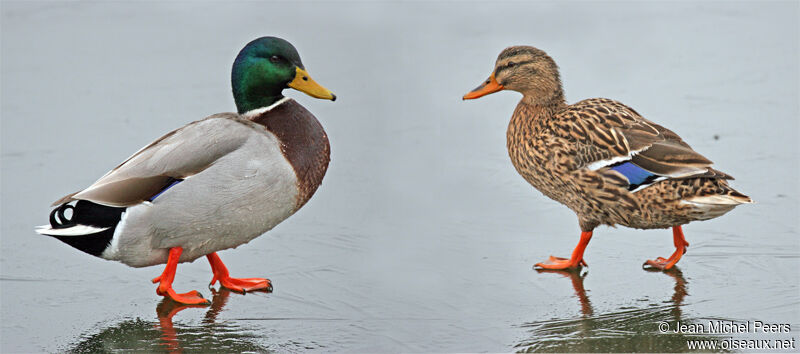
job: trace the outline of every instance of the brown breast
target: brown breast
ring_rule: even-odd
[[[317,119],[307,110],[293,99],[289,99],[270,110],[250,118],[253,122],[263,125],[270,131],[277,136],[281,143],[281,151],[292,166],[297,176],[298,195],[296,209],[302,207],[313,195],[321,183],[327,169],[330,159],[330,146],[326,133]]]

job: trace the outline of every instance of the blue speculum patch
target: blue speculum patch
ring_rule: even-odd
[[[170,178],[169,181],[166,186],[157,193],[148,199],[148,201],[152,202],[154,200],[159,196],[172,187],[183,181],[183,179],[178,179]]]
[[[646,183],[651,182],[659,176],[652,173],[638,166],[631,162],[625,162],[609,167],[612,169],[624,175],[628,179],[630,184],[628,190],[634,190],[639,186]]]

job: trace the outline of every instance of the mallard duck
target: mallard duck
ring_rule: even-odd
[[[316,98],[335,100],[335,95],[311,79],[292,44],[277,37],[262,37],[249,42],[239,53],[234,62],[231,77],[234,99],[238,112],[215,114],[168,133],[141,149],[87,188],[57,200],[50,215],[50,224],[36,228],[38,233],[54,237],[79,250],[104,259],[118,261],[132,267],[143,267],[167,263],[163,273],[152,281],[158,284],[157,294],[185,304],[209,304],[199,292],[176,293],[172,288],[177,265],[206,255],[213,272],[212,285],[219,281],[223,287],[240,292],[272,289],[271,281],[263,278],[233,279],[216,252],[244,244],[266,232],[293,214],[310,199],[321,183],[329,162],[330,150],[327,135],[315,117],[297,102],[281,94],[286,87],[293,88]]]
[[[753,202],[750,198],[733,189],[728,183],[733,177],[712,168],[712,162],[695,151],[675,133],[644,118],[633,109],[619,102],[604,98],[587,99],[570,105],[566,104],[557,64],[544,51],[530,46],[513,46],[502,51],[489,78],[479,86],[465,95],[463,99],[474,99],[503,90],[517,91],[523,95],[512,116],[507,131],[507,148],[514,167],[530,184],[546,196],[567,206],[577,214],[581,231],[580,240],[570,258],[552,257],[534,266],[541,269],[575,269],[586,265],[582,255],[598,225],[621,225],[639,229],[672,228],[675,251],[670,257],[647,260],[645,266],[667,270],[671,268],[681,259],[688,246],[681,225],[697,220],[707,220],[723,215],[738,205]]]

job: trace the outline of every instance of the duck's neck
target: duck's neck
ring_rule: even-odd
[[[280,99],[267,106],[257,108],[245,111],[246,112],[240,114],[251,120],[257,120],[259,116],[265,113],[270,111],[274,108],[284,103],[291,99],[288,97],[284,97]],[[262,122],[258,124],[263,124]]]
[[[563,90],[560,86],[556,89],[543,94],[542,92],[523,92],[523,97],[521,102],[532,106],[539,106],[547,108],[554,108],[559,109],[567,106]]]
[[[564,98],[562,90],[559,90],[548,97],[544,98],[541,96],[529,95],[525,94],[519,103],[512,117],[512,124],[530,125],[528,123],[539,120],[548,119],[566,108],[567,104]]]
[[[246,92],[239,95],[234,91],[234,95],[238,113],[242,114],[248,112],[262,108],[269,107],[285,97],[279,93],[276,95],[259,95],[255,94],[249,95]]]
[[[231,76],[232,91],[238,112],[240,114],[257,109],[270,106],[283,98],[282,91],[286,88],[286,84],[280,81],[273,75],[265,75],[251,66],[247,66],[238,59],[234,64]]]

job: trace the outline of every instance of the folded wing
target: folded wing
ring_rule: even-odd
[[[730,176],[712,168],[712,162],[694,150],[675,133],[642,117],[634,110],[618,102],[607,99],[591,99],[577,103],[560,115],[562,126],[566,127],[565,136],[576,139],[579,146],[576,152],[576,168],[586,168],[603,172],[610,170],[616,171],[628,179],[630,190],[640,189],[657,181],[669,178],[674,179],[693,177],[703,177],[727,179],[734,179]]]
[[[216,114],[203,120],[191,123],[165,135],[143,148],[84,190],[66,196],[53,203],[56,205],[75,200],[88,200],[105,206],[123,207],[137,204],[149,199],[177,180],[185,179],[203,171],[220,158],[241,146],[247,139],[253,128],[239,121],[236,114]]]

